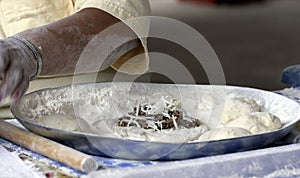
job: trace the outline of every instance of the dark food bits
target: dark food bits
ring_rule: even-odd
[[[140,105],[138,111],[136,106],[131,113],[128,113],[128,116],[124,116],[118,119],[118,126],[125,127],[131,126],[140,127],[145,129],[149,129],[153,128],[153,123],[154,123],[158,130],[166,129],[177,128],[177,127],[192,128],[198,127],[202,124],[200,120],[191,117],[183,116],[183,112],[177,110],[171,111],[169,110],[162,114],[148,114],[145,112],[148,108],[144,105],[143,111]],[[134,122],[132,121],[134,118]],[[175,121],[176,123],[173,122]]]

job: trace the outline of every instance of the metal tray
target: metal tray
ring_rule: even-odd
[[[161,84],[131,83],[94,83],[92,84],[82,84],[41,90],[25,95],[20,102],[11,105],[12,112],[21,124],[29,130],[38,134],[57,141],[84,152],[95,155],[126,159],[143,160],[177,160],[201,157],[242,151],[260,148],[264,147],[280,139],[289,133],[294,127],[300,116],[300,106],[294,101],[278,94],[262,90],[243,87],[208,85],[183,85]],[[61,104],[73,102],[81,99],[85,96],[80,95],[80,91],[88,90],[88,92],[101,90],[111,88],[113,92],[109,95],[97,96],[108,98],[113,105],[108,105],[106,109],[117,111],[119,109],[128,110],[127,106],[115,104],[121,99],[126,100],[136,99],[145,96],[157,97],[156,95],[166,94],[179,97],[182,101],[183,105],[189,107],[200,98],[204,95],[209,96],[216,102],[215,99],[221,97],[225,94],[234,97],[244,97],[255,100],[259,104],[264,106],[267,111],[279,117],[284,125],[281,129],[271,132],[236,138],[205,142],[166,143],[160,142],[137,141],[135,140],[115,138],[86,133],[69,131],[56,129],[40,125],[35,122],[37,118],[24,113],[24,109],[30,109],[34,111],[37,107],[42,105],[46,106],[50,103],[54,103]],[[58,109],[52,109],[51,113],[62,112],[66,109],[70,111],[70,107],[61,107]],[[214,127],[214,121],[210,120],[206,122],[210,127]],[[194,115],[200,114],[195,112]]]

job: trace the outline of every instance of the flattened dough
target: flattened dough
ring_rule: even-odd
[[[207,131],[208,130],[207,126],[203,124],[198,127],[187,129],[181,128],[183,129],[168,129],[159,131],[155,131],[151,129],[144,129],[136,127],[120,127],[116,125],[114,120],[110,120],[106,121],[98,122],[96,126],[98,132],[96,133],[102,136],[111,137],[123,138],[135,140],[150,141],[157,142],[180,143],[182,143],[198,139],[200,135]]]
[[[217,140],[233,138],[237,137],[241,137],[251,135],[251,133],[250,132],[246,130],[241,128],[231,127],[225,127],[223,128],[219,128],[210,130],[204,133],[199,137],[199,141],[206,141]]]
[[[70,131],[84,132],[89,133],[93,133],[92,129],[91,128],[87,122],[83,119],[77,116],[73,115],[56,114],[52,114],[50,115],[49,115],[39,119],[37,122],[37,123],[47,127],[53,128],[61,130]]]

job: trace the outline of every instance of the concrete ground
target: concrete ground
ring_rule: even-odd
[[[284,88],[288,86],[281,83],[281,76],[283,69],[288,66],[300,63],[300,0],[268,0],[263,3],[256,3],[244,5],[231,6],[225,5],[219,6],[178,2],[174,0],[151,0],[152,11],[152,15],[168,17],[179,20],[193,27],[205,37],[213,48],[218,56],[223,68],[227,84],[232,85],[245,86],[269,90],[275,90]],[[208,83],[206,73],[189,52],[183,50],[175,44],[166,41],[155,39],[149,39],[150,51],[155,51],[165,53],[173,56],[183,62],[192,73],[198,83]],[[161,81],[161,76],[154,76],[154,81]]]

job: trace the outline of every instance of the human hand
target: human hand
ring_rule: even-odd
[[[2,81],[0,85],[0,102],[2,102],[5,98],[10,97],[12,98],[13,102],[17,101],[21,98],[28,88],[29,86],[30,77],[34,75],[36,70],[36,62],[30,49],[24,44],[20,41],[12,38],[7,38],[0,41],[0,78]]]

